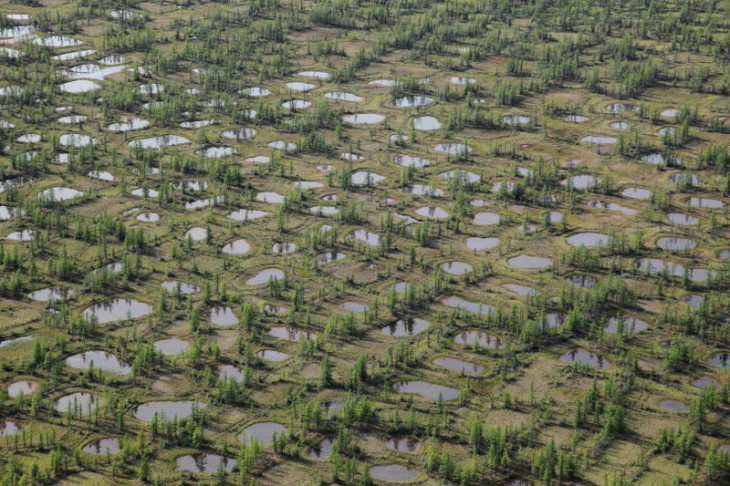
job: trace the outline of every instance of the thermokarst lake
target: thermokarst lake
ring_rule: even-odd
[[[352,1],[120,2],[4,1],[0,20],[0,486],[90,485],[427,486],[661,485],[709,486],[730,484],[730,334],[730,6],[726,0],[619,2]]]

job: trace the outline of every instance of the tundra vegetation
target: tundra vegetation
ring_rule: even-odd
[[[78,484],[381,485],[394,482],[424,485],[717,485],[730,483],[730,33],[730,0],[251,0],[213,1],[3,0],[0,15],[0,486]]]

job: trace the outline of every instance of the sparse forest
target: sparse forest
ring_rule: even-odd
[[[386,484],[496,486],[716,486],[730,481],[730,0],[221,0],[215,1],[1,0],[0,13],[0,486],[99,485],[382,486]]]

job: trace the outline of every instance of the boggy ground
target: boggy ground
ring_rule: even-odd
[[[722,484],[730,478],[728,458],[728,263],[729,19],[728,2],[368,2],[284,2],[259,0],[228,3],[5,2],[2,9],[0,205],[0,431],[2,484],[460,484],[584,484],[607,485]]]

